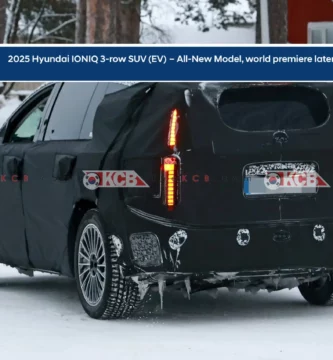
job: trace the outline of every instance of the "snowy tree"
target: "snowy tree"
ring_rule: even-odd
[[[17,39],[17,32],[19,23],[21,7],[21,0],[11,0],[9,3],[9,8],[7,13],[6,20],[5,32],[3,40],[4,43],[15,43]]]
[[[157,42],[170,42],[167,29],[160,26],[157,19],[152,16],[152,10],[156,4],[156,0],[36,0],[7,0],[7,29],[5,42],[58,43],[137,43],[141,41],[156,43]],[[172,4],[175,10],[175,20],[184,24],[195,23],[201,31],[207,31],[211,28],[226,28],[230,26],[246,26],[254,23],[255,0],[159,0],[164,3]]]
[[[140,28],[142,33],[154,33],[161,42],[168,42],[168,37],[166,31],[157,26],[151,16],[151,0],[89,0],[87,3],[87,41],[91,43],[137,43],[140,39]],[[229,26],[245,26],[254,24],[255,0],[170,0],[167,2],[175,4],[177,14],[175,20],[184,24],[191,22],[195,22],[201,31],[208,31],[212,27],[225,29]],[[231,9],[229,5],[238,5],[244,3],[246,6],[245,10]],[[81,0],[78,4],[80,7]]]
[[[198,26],[199,30],[206,32],[213,28],[222,29],[226,29],[230,26],[246,26],[254,24],[254,16],[256,9],[256,0],[175,0],[179,9],[178,14],[175,20],[184,24],[189,24],[190,21],[195,22]]]
[[[159,17],[162,15],[164,10],[165,12],[172,11],[174,10],[170,3],[162,8],[161,5],[160,0],[149,0],[149,5],[147,1],[143,1],[141,5],[140,20],[140,42],[147,43],[171,43],[172,41],[169,31],[168,27],[164,25],[158,24]]]
[[[75,38],[76,5],[75,0],[22,0],[22,7],[20,17],[20,29],[19,34],[21,42],[42,43],[73,43]]]
[[[76,14],[76,7],[75,0],[0,0],[0,42],[9,43],[50,43],[54,42],[63,43],[70,43],[74,42],[74,38]]]

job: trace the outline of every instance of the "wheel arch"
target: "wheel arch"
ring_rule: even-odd
[[[69,227],[67,243],[68,257],[71,274],[74,278],[74,260],[75,244],[77,232],[81,221],[84,216],[88,211],[93,209],[97,209],[96,205],[93,201],[82,199],[75,204],[72,214]]]

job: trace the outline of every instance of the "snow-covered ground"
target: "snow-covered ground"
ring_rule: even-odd
[[[38,274],[33,278],[20,275],[13,269],[0,265],[0,359],[22,359],[28,360],[52,359],[105,359],[168,360],[172,359],[281,360],[297,359],[308,360],[329,358],[333,345],[331,333],[333,325],[333,308],[310,307],[302,298],[297,290],[279,292],[270,294],[263,292],[256,295],[240,292],[235,294],[224,290],[220,291],[217,299],[212,298],[208,293],[195,293],[190,301],[178,292],[165,294],[163,312],[159,307],[159,297],[154,295],[143,311],[131,319],[115,321],[101,321],[90,319],[81,308],[73,280],[52,275]]]

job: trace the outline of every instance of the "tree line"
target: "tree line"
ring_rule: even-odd
[[[0,42],[7,43],[126,43],[140,43],[142,39],[142,28],[148,28],[157,35],[157,42],[166,42],[168,37],[166,31],[155,24],[152,14],[152,0],[0,0]],[[200,31],[207,32],[212,28],[225,29],[231,26],[253,26],[257,14],[256,38],[260,43],[260,0],[159,0],[172,2],[175,6],[176,10],[174,21],[183,24],[195,23]],[[272,43],[287,43],[287,0],[268,0],[269,4],[270,26],[270,37]],[[237,5],[246,2],[247,10],[231,10],[229,5]]]

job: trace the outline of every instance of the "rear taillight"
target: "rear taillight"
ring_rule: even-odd
[[[179,189],[179,162],[178,157],[173,156],[163,158],[163,162],[162,169],[163,167],[164,189],[164,204],[167,206],[169,210],[173,210],[174,206],[178,203]]]
[[[172,110],[169,123],[168,142],[168,146],[172,149],[174,149],[176,146],[177,148],[177,135],[179,124],[179,113],[177,109],[173,109],[175,110]]]
[[[175,206],[178,202],[179,196],[179,192],[180,164],[178,156],[172,155],[162,159],[162,166],[164,189],[164,204],[167,206],[168,210],[173,210]],[[169,123],[168,137],[167,144],[170,149],[176,153],[177,153],[178,141],[178,137],[179,121],[180,117],[178,109],[173,109],[170,114]]]

